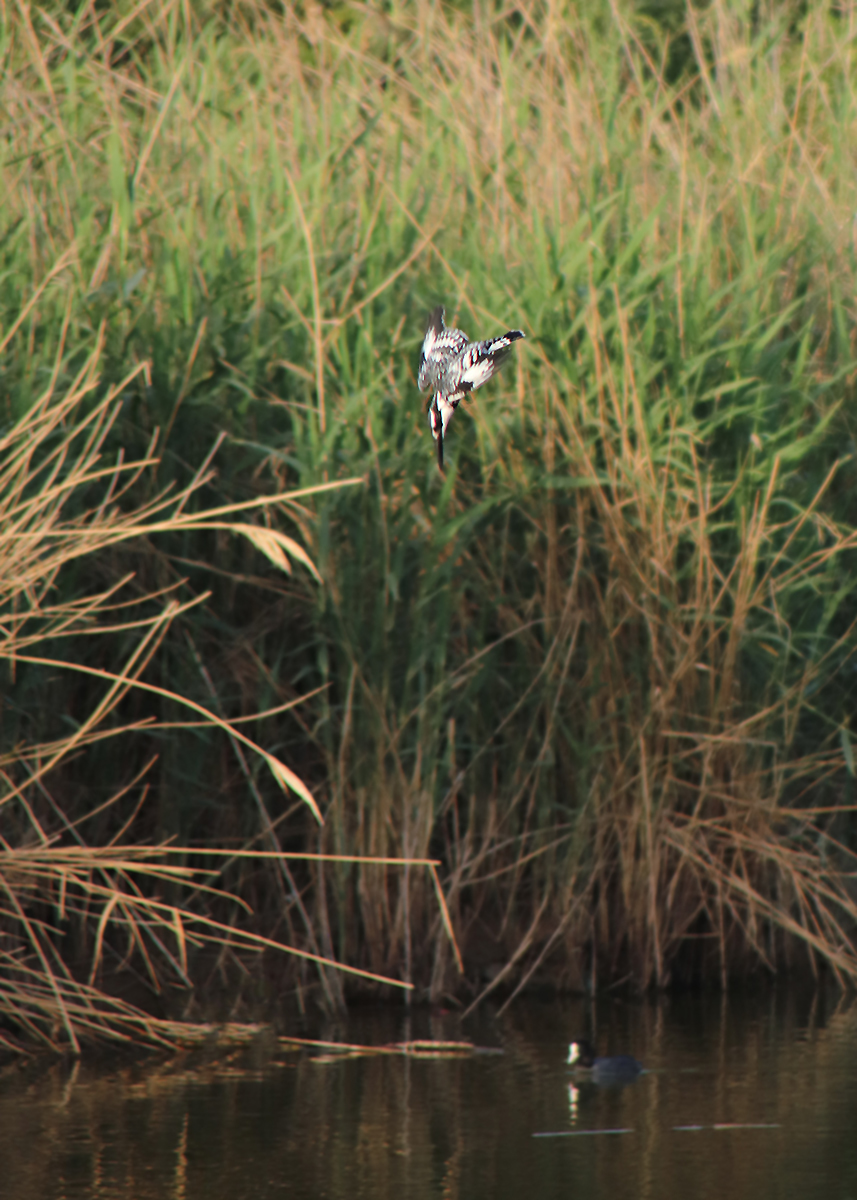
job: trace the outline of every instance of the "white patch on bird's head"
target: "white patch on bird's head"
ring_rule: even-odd
[[[444,437],[449,424],[457,406],[456,404],[451,403],[443,397],[438,397],[438,408],[440,412],[442,424],[442,430]]]
[[[441,425],[440,415],[433,401],[428,410],[428,416],[430,428],[434,439],[436,440],[438,436],[438,432]]]

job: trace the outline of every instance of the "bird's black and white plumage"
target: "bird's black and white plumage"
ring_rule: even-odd
[[[421,351],[418,384],[421,391],[432,390],[432,396],[428,406],[429,425],[437,443],[438,465],[443,470],[443,440],[453,413],[462,399],[491,378],[509,356],[513,343],[526,335],[520,330],[512,330],[492,339],[472,343],[462,331],[444,326],[444,307],[438,306],[430,315]]]

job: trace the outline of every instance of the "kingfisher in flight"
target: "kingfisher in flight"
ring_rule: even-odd
[[[513,343],[525,337],[522,330],[511,330],[500,336],[488,340],[473,342],[459,329],[445,327],[443,306],[437,306],[430,315],[421,351],[418,378],[419,390],[433,392],[427,411],[432,434],[436,442],[439,469],[444,470],[443,441],[452,416],[462,399],[472,391],[488,381],[509,357]]]

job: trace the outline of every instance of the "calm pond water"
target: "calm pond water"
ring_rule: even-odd
[[[0,1070],[0,1196],[16,1200],[112,1198],[204,1200],[281,1197],[338,1198],[481,1197],[680,1198],[759,1200],[768,1197],[857,1197],[857,1005],[840,996],[779,990],[764,995],[518,1004],[499,1020],[486,1014],[462,1027],[453,1016],[390,1009],[361,1013],[317,1035],[334,1040],[377,1044],[423,1037],[469,1039],[496,1052],[456,1058],[346,1057],[283,1050],[264,1037],[251,1049],[204,1060],[185,1057],[115,1066],[45,1062]],[[596,1041],[600,1053],[632,1052],[648,1071],[621,1090],[582,1083],[573,1091],[564,1061],[569,1040],[580,1034]]]

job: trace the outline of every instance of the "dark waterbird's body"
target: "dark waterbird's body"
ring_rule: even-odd
[[[596,1057],[589,1043],[579,1038],[570,1044],[567,1065],[577,1069],[596,1082],[602,1083],[617,1082],[630,1082],[638,1076],[644,1068],[634,1057],[626,1055],[607,1057]]]

